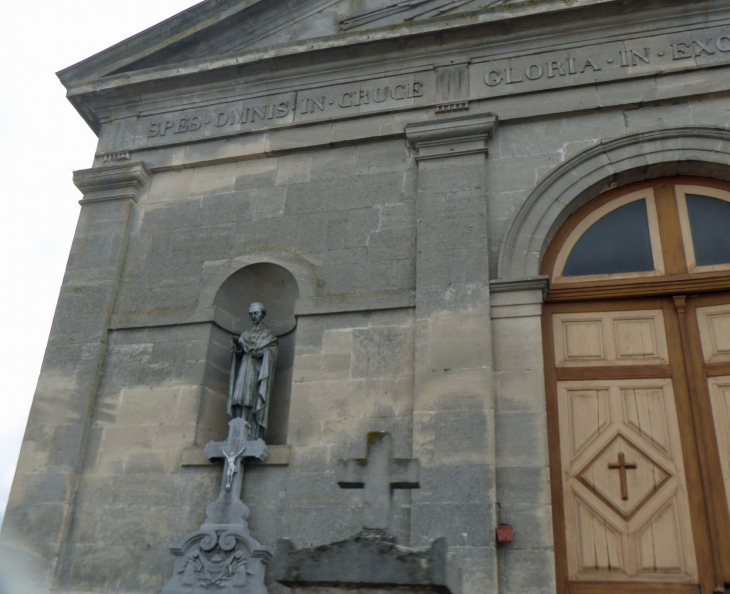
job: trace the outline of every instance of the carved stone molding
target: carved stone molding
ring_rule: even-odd
[[[431,121],[406,125],[405,130],[407,141],[416,151],[416,160],[423,160],[482,153],[486,153],[488,143],[494,135],[498,124],[497,116],[491,114],[480,114],[443,119],[436,122]]]
[[[469,101],[461,101],[459,102],[451,103],[439,105],[436,106],[435,113],[440,114],[456,112],[461,111],[469,111]]]
[[[123,164],[107,166],[76,171],[73,175],[73,180],[78,189],[84,194],[84,198],[80,201],[82,205],[93,202],[126,199],[131,199],[136,203],[144,188],[150,183],[152,175],[143,161]]]
[[[200,594],[204,592],[234,592],[238,594],[268,594],[264,582],[265,567],[273,557],[272,551],[258,543],[250,534],[246,526],[206,524],[196,531],[185,536],[181,542],[170,546],[174,561],[173,575],[162,590],[163,594]]]
[[[103,162],[106,165],[111,165],[121,161],[131,161],[131,153],[128,151],[123,151],[121,152],[111,153],[107,153],[102,156]]]
[[[539,317],[542,313],[542,306],[549,289],[549,280],[547,275],[527,278],[511,279],[498,279],[490,281],[490,318],[495,319],[529,317]]]
[[[546,276],[536,276],[536,277],[509,279],[498,279],[490,281],[490,293],[505,293],[523,291],[529,291],[538,290],[542,292],[543,297],[547,295],[549,287],[549,278]]]
[[[668,176],[688,175],[730,180],[730,131],[720,128],[698,126],[666,129],[629,135],[602,142],[565,162],[542,179],[524,203],[505,235],[500,251],[498,273],[501,279],[530,277],[539,274],[540,259],[550,241],[561,224],[582,205],[606,191],[636,182]]]

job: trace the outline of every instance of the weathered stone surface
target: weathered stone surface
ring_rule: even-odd
[[[387,432],[370,432],[367,436],[367,451],[366,458],[343,460],[337,460],[337,483],[343,489],[364,489],[363,526],[365,530],[381,530],[386,531],[392,528],[391,523],[392,493],[394,489],[413,489],[419,487],[420,462],[416,459],[393,458],[393,437]]]
[[[363,531],[345,540],[308,549],[296,550],[291,540],[282,539],[278,542],[274,568],[276,580],[296,591],[305,591],[314,586],[341,589],[355,589],[376,590],[380,588],[393,588],[419,592],[426,590],[448,594],[460,593],[461,578],[452,556],[448,554],[446,542],[443,538],[435,540],[429,547],[415,549],[399,546],[393,533],[392,494],[394,489],[418,489],[420,464],[417,459],[393,459],[393,438],[388,432],[370,432],[367,436],[367,456],[360,459],[338,460],[336,473],[337,483],[343,489],[363,489]]]
[[[271,410],[277,448],[267,463],[250,464],[245,492],[251,529],[263,543],[291,535],[306,547],[343,540],[359,528],[350,508],[363,504],[362,493],[336,488],[337,460],[362,457],[362,436],[369,431],[391,431],[395,457],[421,459],[420,490],[393,496],[393,531],[404,544],[423,546],[444,535],[464,572],[464,594],[550,592],[555,588],[541,318],[544,283],[536,280],[547,243],[575,209],[608,189],[661,176],[688,175],[730,180],[730,132],[726,131],[729,58],[727,5],[719,0],[630,3],[608,0],[484,3],[323,0],[283,3],[218,0],[197,5],[169,21],[61,73],[73,102],[100,137],[93,168],[75,175],[85,196],[4,523],[0,557],[35,564],[30,582],[37,591],[158,593],[171,573],[168,542],[203,523],[206,505],[219,493],[219,471],[200,460],[205,442],[225,439],[231,319],[214,298],[227,279],[251,264],[281,265],[296,281],[288,335],[280,337],[282,366]],[[498,550],[493,539],[497,512],[515,528],[515,542]],[[272,594],[287,591],[268,574],[264,583]],[[341,585],[294,587],[340,593]],[[695,49],[675,60],[675,43]],[[269,294],[291,293],[273,282]],[[249,293],[235,289],[231,303]]]
[[[437,592],[458,594],[459,575],[448,555],[445,539],[438,539],[429,547],[421,549],[412,549],[400,546],[380,533],[366,531],[346,540],[310,549],[296,550],[291,541],[284,539],[279,541],[274,559],[275,578],[289,587],[302,587],[308,585],[336,586],[352,588],[362,587],[373,588],[388,586],[409,586],[408,591],[414,586],[430,586]]]

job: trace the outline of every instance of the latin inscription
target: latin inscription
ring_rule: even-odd
[[[148,124],[147,133],[147,138],[159,138],[167,136],[185,135],[198,132],[207,128],[216,129],[235,128],[239,130],[249,124],[264,124],[287,118],[295,108],[295,100],[272,103],[253,103],[243,102],[208,111],[203,115],[189,114],[172,117],[151,118]]]
[[[426,69],[420,73],[292,91],[275,95],[213,104],[165,114],[143,116],[137,120],[134,145],[154,146],[208,137],[212,138],[285,125],[321,121],[371,112],[381,112],[419,106],[435,106],[440,113],[469,108],[467,101],[605,82],[660,73],[668,73],[711,65],[730,64],[730,27],[718,27],[690,33],[659,35],[631,41],[612,41],[535,54],[502,58],[474,57],[468,68],[471,96],[454,98],[458,102],[451,104],[436,85],[436,69]]]
[[[310,113],[322,112],[327,111],[327,108],[336,106],[340,108],[345,109],[371,104],[382,104],[389,100],[398,101],[423,97],[424,93],[424,83],[416,81],[412,83],[403,83],[346,91],[329,97],[325,95],[310,97],[305,97],[300,100],[300,108],[299,113],[303,115]]]
[[[240,132],[249,129],[253,130],[279,123],[286,123],[322,114],[335,116],[339,113],[389,105],[405,103],[413,104],[415,100],[424,97],[425,81],[395,79],[372,85],[362,84],[350,89],[336,88],[305,92],[292,93],[284,96],[239,102],[207,109],[203,111],[187,112],[170,116],[148,117],[146,132],[147,141],[161,141],[172,142],[176,139],[197,136],[215,136],[228,131]]]
[[[675,64],[680,66],[684,63],[704,59],[716,60],[720,56],[726,55],[726,59],[730,59],[730,34],[719,34],[683,41],[654,39],[640,47],[627,48],[621,42],[606,44],[589,49],[591,53],[580,56],[573,55],[569,52],[563,57],[556,53],[551,53],[541,60],[520,58],[486,63],[481,78],[484,85],[497,91],[515,92],[521,87],[536,88],[529,83],[542,82],[543,87],[559,86],[619,78],[642,69]]]
[[[588,57],[580,68],[580,71],[575,58],[568,58],[565,62],[561,61],[552,61],[545,64],[531,64],[523,72],[519,72],[510,67],[508,67],[502,71],[491,70],[485,77],[485,83],[491,87],[497,86],[504,83],[508,85],[521,83],[527,80],[532,81],[541,79],[545,75],[549,78],[560,76],[583,74],[589,69],[594,72],[600,71],[601,69],[592,58]]]

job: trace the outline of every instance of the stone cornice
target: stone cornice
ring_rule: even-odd
[[[81,205],[93,202],[126,199],[137,201],[142,191],[151,179],[152,175],[144,162],[136,162],[127,164],[107,166],[76,171],[73,175],[74,184],[83,193],[84,198],[80,201]]]
[[[490,288],[490,293],[504,293],[522,291],[540,290],[543,294],[543,297],[547,295],[549,287],[549,278],[546,276],[539,276],[535,277],[510,279],[501,279],[491,280],[489,284]]]
[[[405,132],[407,141],[416,151],[416,160],[425,160],[487,152],[487,144],[494,135],[498,124],[497,116],[490,114],[468,115],[436,121],[422,122],[406,125]]]
[[[132,73],[113,73],[121,67],[166,48],[171,44],[203,30],[261,1],[259,0],[217,0],[208,7],[198,5],[181,13],[98,54],[60,71],[57,75],[71,95],[80,92],[139,82],[139,77],[157,78],[184,75],[212,69],[264,61],[275,58],[376,42],[460,29],[476,25],[503,22],[536,15],[559,14],[597,5],[621,5],[624,0],[575,0],[568,5],[562,2],[543,1],[537,4],[530,2],[483,11],[470,11],[419,21],[408,20],[397,25],[389,25],[310,38],[217,56],[156,68],[148,68]],[[221,10],[215,4],[230,5]]]
[[[627,23],[625,2],[613,0],[586,6],[572,3],[554,11],[544,11],[549,3],[539,2],[539,13],[515,17],[515,27],[504,28],[502,20],[492,20],[482,13],[472,15],[462,24],[460,18],[426,20],[429,26],[439,26],[444,36],[436,52],[432,46],[432,33],[416,34],[417,25],[409,22],[405,29],[387,27],[301,40],[286,44],[188,60],[173,65],[163,64],[122,72],[107,69],[118,61],[105,51],[89,63],[83,62],[74,67],[74,76],[64,78],[68,98],[97,134],[108,119],[117,119],[133,104],[132,117],[172,109],[193,109],[203,104],[184,104],[180,97],[205,97],[204,103],[244,99],[293,91],[303,91],[324,85],[354,82],[365,72],[369,80],[385,77],[417,61],[421,70],[465,60],[470,62],[473,76],[472,86],[489,92],[489,97],[518,89],[504,83],[502,89],[487,87],[483,70],[529,54],[571,50],[645,36],[647,29],[653,32],[682,25],[706,28],[727,13],[727,7],[718,6],[721,0],[703,0],[702,11],[671,0],[660,11],[647,7],[646,19],[633,18],[631,23]],[[644,68],[609,69],[604,66],[601,72],[605,78],[618,69],[622,76],[642,76]],[[571,10],[575,29],[565,29],[563,11]],[[562,85],[563,77],[554,77],[546,87],[544,82],[535,83],[540,89]],[[122,60],[124,43],[112,51]],[[579,66],[576,76],[571,78],[572,86],[582,79]],[[526,79],[520,90],[525,91],[534,81]],[[359,39],[345,40],[347,36],[356,33]],[[680,61],[673,69],[688,66]],[[539,64],[544,56],[534,55]],[[545,60],[562,59],[546,55]],[[658,72],[668,70],[663,63]],[[97,72],[102,61],[106,66]],[[237,84],[246,91],[235,90]],[[609,26],[617,18],[622,21]]]

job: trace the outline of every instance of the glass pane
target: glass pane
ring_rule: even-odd
[[[594,223],[580,238],[571,251],[563,271],[563,277],[638,272],[649,272],[655,269],[653,260],[646,204],[644,199],[631,202],[610,212]]]
[[[728,231],[730,224],[730,203],[722,200],[705,196],[687,194],[686,198],[697,266],[703,266],[730,263],[730,235]]]

